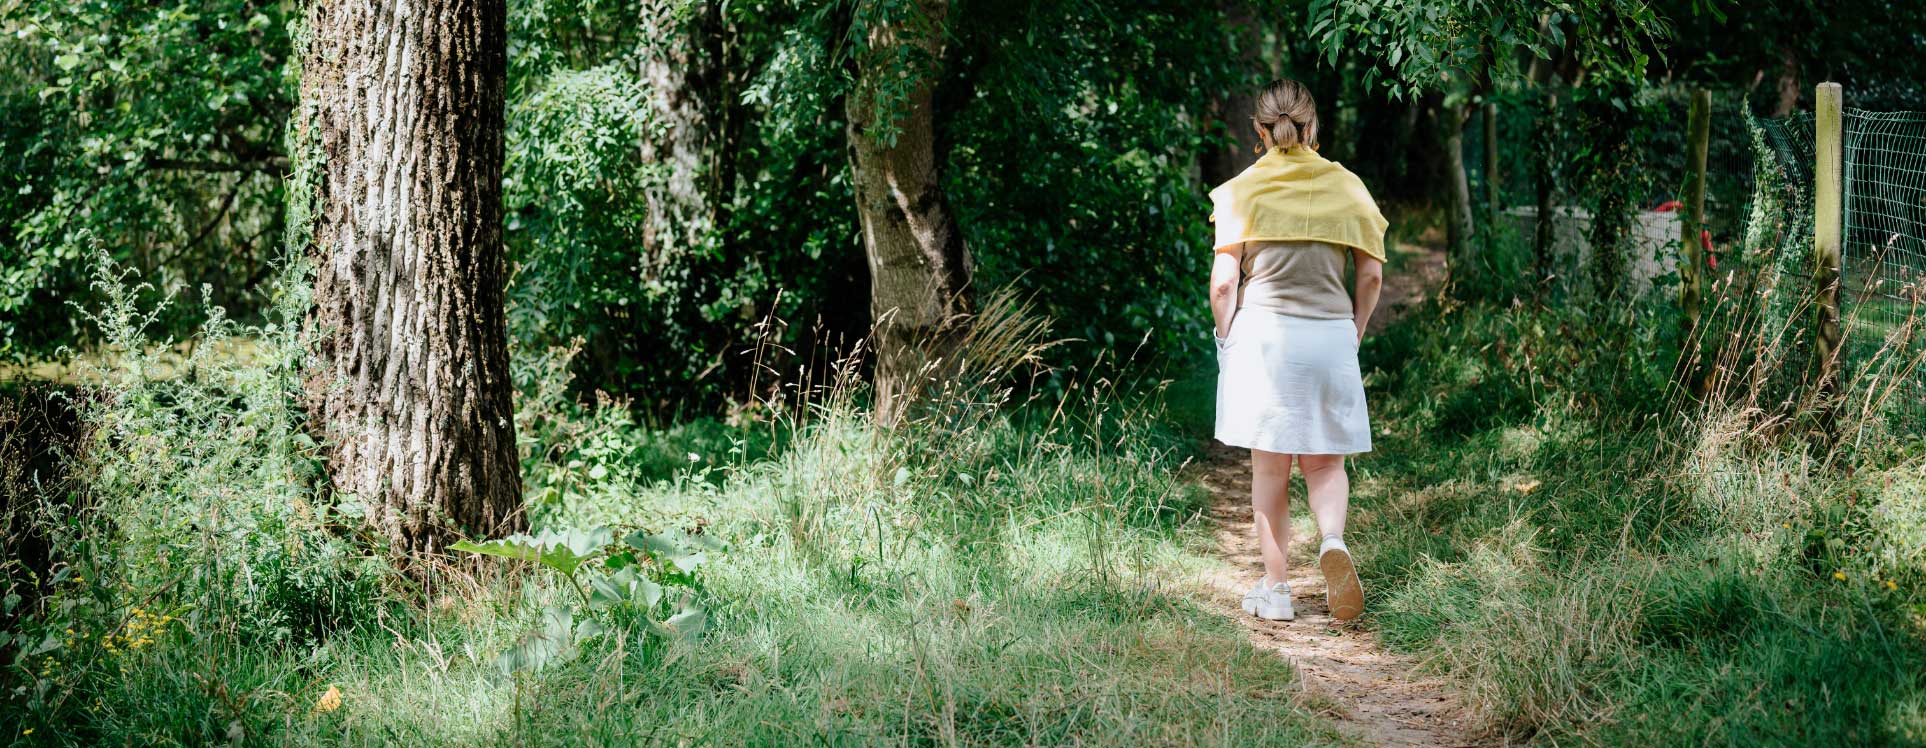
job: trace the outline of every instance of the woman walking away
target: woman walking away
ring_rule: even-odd
[[[1219,366],[1215,424],[1216,438],[1229,446],[1251,449],[1253,519],[1266,576],[1243,599],[1245,612],[1271,621],[1295,618],[1286,571],[1289,542],[1288,485],[1293,460],[1305,476],[1309,504],[1322,538],[1318,555],[1332,617],[1351,620],[1363,611],[1363,590],[1343,536],[1350,491],[1343,458],[1371,450],[1370,430],[1357,351],[1381,288],[1386,222],[1362,182],[1342,166],[1317,155],[1319,120],[1309,90],[1292,80],[1270,83],[1259,97],[1253,119],[1265,152],[1251,167],[1211,192],[1216,239],[1210,291]],[[1344,284],[1346,258],[1355,262],[1355,288],[1348,294]]]

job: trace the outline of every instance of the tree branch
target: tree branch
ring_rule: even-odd
[[[151,169],[216,173],[267,172],[285,172],[290,168],[289,161],[285,156],[271,156],[265,158],[233,162],[203,161],[176,159],[153,158],[145,161],[145,165]]]

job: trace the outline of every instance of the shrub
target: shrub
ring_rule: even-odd
[[[90,316],[109,345],[87,372],[89,395],[76,400],[86,439],[74,454],[75,500],[42,504],[39,527],[49,540],[47,595],[25,607],[6,633],[17,645],[7,677],[39,724],[84,723],[80,711],[137,683],[121,675],[165,662],[194,671],[196,657],[237,644],[313,644],[374,612],[387,569],[352,536],[359,524],[351,504],[329,502],[312,441],[302,433],[295,397],[298,333],[284,326],[239,327],[212,308],[208,327],[182,347],[144,337],[156,313],[136,307],[143,290],[104,259],[94,285],[107,304]]]

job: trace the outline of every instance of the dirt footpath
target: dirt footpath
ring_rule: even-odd
[[[1220,555],[1228,562],[1209,579],[1215,601],[1247,629],[1254,644],[1290,659],[1301,675],[1303,688],[1313,693],[1312,705],[1323,701],[1333,706],[1328,715],[1371,746],[1482,746],[1490,744],[1477,733],[1471,714],[1453,699],[1442,680],[1418,676],[1410,660],[1386,651],[1372,633],[1352,622],[1339,623],[1330,616],[1325,603],[1325,584],[1315,561],[1316,535],[1298,532],[1289,551],[1289,577],[1297,615],[1295,621],[1265,621],[1245,614],[1240,607],[1242,595],[1263,575],[1248,496],[1248,452],[1215,445],[1208,456],[1200,480],[1213,493],[1212,516]],[[1304,512],[1301,496],[1295,496],[1294,512]],[[1367,611],[1375,591],[1366,588]]]

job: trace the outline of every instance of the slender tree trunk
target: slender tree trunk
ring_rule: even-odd
[[[1448,204],[1447,227],[1448,246],[1454,273],[1461,272],[1469,265],[1471,258],[1471,241],[1475,233],[1472,211],[1472,201],[1465,158],[1463,140],[1468,108],[1461,106],[1449,106],[1438,109],[1443,129],[1443,144],[1447,169]]]
[[[660,134],[645,141],[642,154],[644,162],[662,166],[667,180],[642,195],[649,217],[643,231],[644,273],[658,272],[676,255],[705,247],[716,235],[720,179],[726,174],[721,161],[726,155],[719,145],[721,131],[722,22],[716,2],[698,0],[677,11],[663,11],[640,54],[641,79],[649,85],[651,107],[662,126]]]
[[[497,534],[516,521],[521,498],[505,331],[502,183],[506,33],[505,0],[315,0],[307,12],[309,42],[302,71],[300,137],[316,150],[311,252],[316,265],[314,304],[307,321],[314,348],[305,383],[308,412],[324,438],[334,487],[365,502],[369,523],[399,551],[418,552],[441,546],[452,536]]]
[[[1796,109],[1801,92],[1799,60],[1795,49],[1790,43],[1781,42],[1777,48],[1781,63],[1780,69],[1776,82],[1776,100],[1773,110],[1772,117],[1788,117]]]
[[[1678,369],[1684,386],[1696,397],[1703,397],[1706,393],[1708,367],[1701,357],[1705,349],[1698,335],[1704,291],[1704,274],[1707,269],[1702,236],[1704,219],[1711,105],[1710,91],[1699,89],[1693,92],[1688,117],[1686,164],[1687,179],[1681,215],[1681,255],[1679,259],[1681,322],[1681,361]]]
[[[1556,119],[1558,112],[1558,94],[1548,93],[1536,124],[1537,136],[1535,155],[1538,165],[1535,175],[1535,215],[1533,254],[1536,278],[1541,293],[1548,290],[1554,274],[1553,247],[1555,220],[1554,195],[1557,172],[1557,154]]]
[[[1520,46],[1521,53],[1529,58],[1526,79],[1530,86],[1541,86],[1548,82],[1555,69],[1556,58],[1542,57],[1529,51],[1528,47]],[[1537,26],[1537,36],[1542,39],[1547,38],[1551,29],[1551,19],[1549,14],[1541,14]]]
[[[1488,226],[1495,224],[1501,211],[1501,177],[1500,173],[1497,118],[1498,108],[1495,102],[1488,99],[1482,109],[1483,168],[1485,185],[1485,217]]]
[[[1250,119],[1255,107],[1254,86],[1231,91],[1222,98],[1212,102],[1212,110],[1208,113],[1213,125],[1220,124],[1226,127],[1233,142],[1226,148],[1215,148],[1205,151],[1200,158],[1200,168],[1206,188],[1220,184],[1235,176],[1255,160],[1260,141]],[[1253,70],[1265,66],[1259,54],[1260,36],[1256,18],[1250,3],[1240,0],[1227,0],[1220,4],[1229,33],[1227,41],[1234,46],[1240,65]]]
[[[1597,193],[1592,212],[1590,232],[1592,271],[1596,296],[1601,299],[1611,299],[1623,286],[1628,270],[1627,247],[1634,210],[1625,187],[1627,165],[1622,157],[1609,167],[1609,172],[1595,177],[1594,182]],[[1626,146],[1613,146],[1623,150]]]
[[[847,135],[857,206],[871,277],[872,344],[877,356],[875,379],[877,421],[885,426],[898,423],[921,383],[948,364],[947,355],[970,308],[971,258],[942,189],[934,149],[933,91],[943,53],[943,25],[948,9],[947,0],[917,0],[910,8],[886,9],[873,2],[857,11],[878,17],[868,27],[865,50],[857,59],[858,83],[846,101]],[[921,60],[929,68],[913,72],[914,82],[904,98],[878,95],[895,85],[903,59]]]

